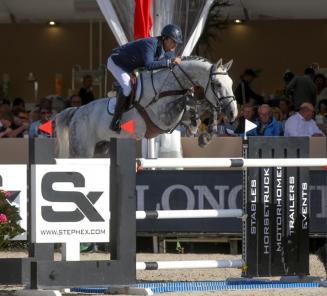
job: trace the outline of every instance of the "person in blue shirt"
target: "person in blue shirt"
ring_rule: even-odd
[[[258,107],[258,114],[259,118],[256,120],[257,128],[254,129],[248,132],[247,133],[248,136],[282,136],[283,134],[283,130],[281,122],[277,121],[273,116],[272,111],[269,105],[265,104],[262,105]]]
[[[121,117],[126,107],[131,90],[131,82],[130,73],[139,68],[144,68],[147,70],[154,70],[164,68],[168,68],[173,65],[181,63],[181,58],[176,56],[175,52],[177,45],[183,42],[181,29],[177,25],[169,24],[162,29],[161,36],[141,39],[131,42],[114,49],[108,60],[107,67],[108,69],[113,75],[121,87],[117,95],[117,101],[114,116],[110,125],[110,128],[118,133],[120,132],[120,125]]]

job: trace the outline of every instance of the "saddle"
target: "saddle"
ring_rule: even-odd
[[[139,113],[142,117],[146,124],[146,129],[145,138],[149,139],[155,137],[160,134],[170,132],[170,130],[163,130],[160,128],[152,121],[144,107],[139,104],[136,99],[137,87],[138,72],[134,72],[130,75],[131,79],[131,92],[126,102],[125,111],[131,108],[136,108]],[[182,96],[186,95],[191,90],[187,89],[179,89],[181,90],[176,90],[164,91],[157,94],[152,103],[155,103],[159,99],[163,97],[172,96],[176,96],[180,95]],[[204,97],[204,92],[203,88],[199,88],[195,87],[192,92],[200,98]]]

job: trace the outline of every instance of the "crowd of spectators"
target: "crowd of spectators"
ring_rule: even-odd
[[[282,77],[281,82],[282,87],[275,95],[267,97],[256,93],[252,88],[252,83],[258,76],[260,72],[254,69],[246,69],[240,78],[239,82],[236,86],[234,92],[239,108],[239,118],[232,125],[223,121],[219,121],[218,130],[217,134],[227,136],[243,136],[245,131],[245,120],[249,120],[258,126],[247,133],[248,136],[324,136],[327,129],[327,89],[326,78],[324,74],[319,72],[319,68],[309,67],[304,70],[303,75],[296,75],[289,70],[286,71]]]
[[[50,96],[40,99],[38,103],[30,109],[26,107],[25,100],[19,97],[15,98],[12,102],[7,99],[0,98],[0,138],[47,138],[51,135],[39,129],[39,126],[54,118],[55,114],[68,107],[79,107],[94,100],[94,95],[92,91],[92,78],[90,75],[86,75],[83,80],[80,91],[72,95],[67,99],[55,96]]]
[[[309,67],[304,70],[303,75],[296,75],[288,69],[281,78],[282,91],[277,92],[275,96],[268,98],[255,92],[252,88],[252,83],[258,76],[260,72],[253,69],[246,69],[241,76],[239,82],[234,90],[235,96],[239,106],[239,118],[233,123],[227,122],[225,117],[221,115],[217,120],[217,127],[216,132],[217,136],[244,136],[245,121],[249,120],[258,126],[246,134],[250,136],[324,136],[327,129],[327,85],[325,75],[316,68]],[[67,107],[79,107],[90,102],[95,99],[92,89],[92,79],[91,75],[85,75],[80,90],[65,100],[61,98],[61,104],[62,108],[58,108],[51,97],[44,98],[31,110],[27,110],[24,99],[17,97],[12,102],[0,98],[0,138],[11,137],[49,137],[50,135],[40,130],[39,126],[53,118],[56,113]],[[200,133],[205,131],[208,118],[202,118]]]

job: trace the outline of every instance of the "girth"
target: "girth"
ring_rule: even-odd
[[[146,129],[145,138],[150,139],[155,137],[161,134],[169,132],[171,130],[164,130],[160,129],[157,125],[156,126],[153,122],[146,111],[145,110],[139,103],[134,103],[134,106],[140,114],[145,122],[146,126]]]

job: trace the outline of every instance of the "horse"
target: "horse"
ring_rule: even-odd
[[[108,106],[114,102],[114,98],[99,99],[81,107],[70,107],[56,115],[55,121],[58,157],[89,158],[94,156],[96,144],[110,141],[111,138],[133,138],[137,140],[144,138],[153,138],[159,134],[172,131],[183,119],[187,113],[186,109],[191,107],[193,114],[197,108],[192,108],[192,105],[200,105],[201,109],[208,109],[214,114],[224,113],[231,122],[237,118],[237,105],[232,88],[232,80],[227,73],[233,61],[223,64],[221,59],[214,65],[204,58],[191,56],[182,58],[182,63],[171,68],[166,68],[154,71],[142,71],[137,78],[137,84],[134,101],[122,116],[122,124],[132,122],[134,131],[123,130],[118,134],[109,128],[113,115]]]

